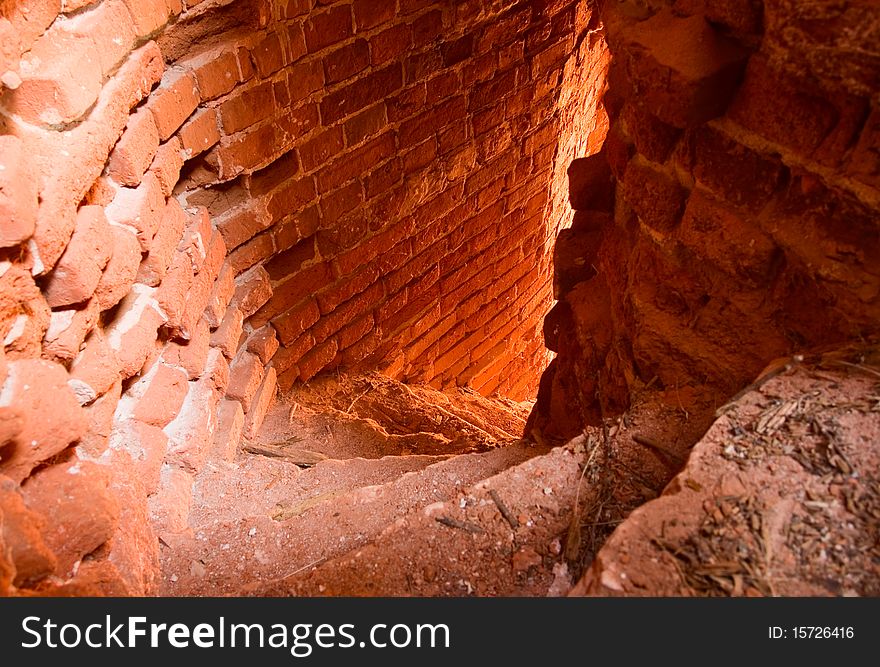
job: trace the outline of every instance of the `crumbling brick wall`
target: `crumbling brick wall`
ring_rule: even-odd
[[[543,377],[531,426],[549,436],[565,438],[627,408],[632,392],[650,386],[675,396],[699,396],[720,405],[754,378],[770,360],[876,334],[880,320],[880,109],[875,95],[880,84],[880,14],[875,3],[865,0],[801,3],[794,0],[608,0],[600,7],[611,60],[604,106],[613,123],[601,153],[572,163],[569,170],[573,225],[560,233],[555,249],[555,284],[559,301],[545,320],[546,345],[559,354]]]
[[[547,354],[540,337],[540,321],[550,304],[550,240],[564,217],[557,188],[566,164],[585,151],[580,135],[605,131],[594,112],[605,69],[589,3],[583,1],[277,0],[8,0],[0,3],[0,502],[0,590],[23,588],[49,593],[150,593],[158,572],[159,536],[168,544],[185,529],[194,478],[211,461],[230,460],[241,437],[255,435],[277,390],[336,368],[379,368],[396,377],[444,386],[464,385],[517,398],[533,395]],[[577,66],[595,62],[595,74],[584,79]]]

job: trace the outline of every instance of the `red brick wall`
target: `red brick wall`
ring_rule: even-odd
[[[545,341],[558,355],[543,377],[531,425],[562,440],[627,408],[631,394],[649,386],[668,393],[671,408],[680,409],[692,396],[721,405],[775,359],[878,334],[880,318],[880,178],[877,90],[880,82],[880,48],[876,36],[880,21],[875,3],[866,1],[766,2],[759,0],[651,0],[644,2],[605,2],[600,12],[611,55],[609,90],[603,101],[612,123],[601,154],[572,163],[569,170],[574,223],[560,234],[555,247],[555,279],[559,301],[545,320]]]
[[[336,368],[379,368],[397,377],[523,398],[536,392],[535,371],[547,362],[539,325],[551,302],[549,241],[567,216],[559,195],[565,164],[590,150],[581,137],[605,132],[594,110],[605,69],[587,1],[566,0],[437,2],[213,0],[29,0],[0,6],[0,432],[0,547],[0,591],[150,593],[159,571],[159,534],[168,544],[185,525],[194,479],[206,465],[231,459],[241,436],[255,434],[278,388]]]

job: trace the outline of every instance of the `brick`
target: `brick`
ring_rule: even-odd
[[[872,110],[865,123],[858,141],[851,154],[845,170],[856,180],[872,187],[880,189],[880,107],[875,106]]]
[[[19,587],[30,587],[56,570],[57,560],[52,550],[44,543],[42,534],[47,528],[47,521],[41,514],[26,507],[19,485],[4,475],[0,479],[0,510],[4,518],[3,526],[0,530],[0,540],[4,547],[4,557],[8,570],[4,575],[6,581],[0,580],[4,594],[8,594],[7,586],[11,583]]]
[[[264,166],[272,161],[272,157],[278,150],[279,144],[276,131],[276,126],[272,124],[266,124],[238,134],[232,140],[222,142],[216,149],[220,178],[224,180],[229,180],[243,172],[249,172]]]
[[[189,266],[193,274],[199,273],[204,265],[213,236],[212,226],[208,210],[201,206],[188,214],[184,233],[177,247],[177,251],[186,257],[189,261]]]
[[[149,507],[151,522],[155,528],[165,533],[182,533],[187,530],[192,501],[193,473],[198,472],[189,467],[185,469],[172,465],[164,465],[161,471],[160,484],[156,493],[149,498]]]
[[[5,449],[5,456],[0,465],[0,473],[18,482],[24,479],[37,465],[62,451],[81,436],[86,427],[85,417],[73,392],[67,385],[68,375],[63,366],[44,360],[15,360],[7,363],[7,377],[3,392],[0,396],[0,407],[14,406],[23,419],[21,428],[13,440],[15,447]]]
[[[178,132],[181,147],[188,160],[200,154],[217,144],[220,138],[215,109],[201,109],[182,125]]]
[[[107,343],[116,351],[120,364],[120,371],[123,378],[131,377],[140,370],[157,338],[158,327],[166,321],[155,298],[156,289],[134,284],[131,291],[122,301],[115,318],[107,329]]]
[[[235,273],[240,274],[257,264],[271,257],[275,251],[273,238],[270,232],[266,232],[255,237],[243,245],[235,249],[228,257],[227,262]]]
[[[109,439],[109,446],[111,450],[125,452],[129,455],[132,466],[143,486],[143,490],[148,494],[153,494],[158,490],[160,483],[160,475],[168,444],[168,438],[160,427],[151,425],[129,418],[115,420]]]
[[[228,308],[218,328],[212,332],[210,339],[211,346],[220,350],[227,359],[233,359],[236,355],[238,348],[238,343],[242,333],[243,325],[243,314],[237,307],[233,306]]]
[[[386,126],[386,112],[384,103],[379,103],[347,120],[344,124],[345,141],[347,146],[353,146],[358,144],[365,139],[376,134]]]
[[[140,108],[130,117],[125,130],[110,155],[108,166],[108,174],[118,183],[126,186],[135,187],[140,184],[141,178],[151,163],[158,149],[159,141],[158,133],[152,114],[144,108]]]
[[[126,228],[116,225],[110,225],[110,238],[112,245],[112,253],[94,293],[94,297],[102,311],[115,306],[128,292],[136,277],[141,260],[141,245],[136,235]]]
[[[234,295],[236,286],[235,283],[234,273],[228,265],[224,265],[221,269],[217,279],[212,287],[210,299],[203,315],[207,320],[212,328],[219,326]]]
[[[49,306],[53,308],[65,306],[86,301],[92,296],[102,276],[102,272],[110,257],[111,249],[106,243],[110,232],[103,208],[97,206],[84,206],[78,210],[76,228],[64,253],[49,276],[43,291]]]
[[[165,197],[170,197],[179,179],[181,170],[185,162],[183,144],[178,137],[173,138],[159,146],[149,170],[159,181],[162,192]]]
[[[443,58],[443,62],[446,67],[451,67],[471,57],[473,53],[474,44],[473,43],[473,34],[469,33],[457,39],[441,44],[441,53]]]
[[[98,330],[89,336],[83,348],[71,364],[68,385],[74,392],[80,405],[85,405],[91,403],[111,389],[120,380],[120,362],[115,350],[111,347],[102,333]]]
[[[93,298],[82,307],[69,309],[52,311],[48,328],[44,334],[43,345],[43,356],[48,359],[60,362],[68,362],[75,358],[80,351],[81,346],[87,335],[94,327],[100,313],[97,300]]]
[[[103,467],[91,462],[74,460],[44,468],[34,474],[22,488],[22,494],[26,505],[46,519],[42,533],[43,539],[57,557],[56,574],[67,578],[77,562],[106,542],[114,532],[119,516],[119,508],[115,498],[110,494],[108,474]]]
[[[386,101],[389,119],[391,122],[410,118],[424,110],[426,105],[427,93],[425,84],[420,82],[418,84],[407,87]]]
[[[50,30],[39,39],[21,61],[20,66],[21,83],[10,101],[9,109],[27,122],[50,126],[57,126],[71,123],[81,118],[95,103],[101,90],[102,70],[98,54],[89,38],[69,34],[62,30]]]
[[[598,211],[612,211],[614,202],[614,183],[609,165],[603,152],[589,157],[575,159],[570,164],[567,171],[569,180],[569,200],[573,209],[577,211],[593,210]]]
[[[136,278],[137,282],[154,287],[158,285],[164,277],[184,232],[187,216],[175,198],[168,198],[160,222],[158,230],[152,241],[149,252],[140,264]]]
[[[748,53],[742,46],[718,33],[700,15],[681,19],[665,9],[647,20],[632,25],[621,38],[627,53],[626,57],[627,77],[632,90],[638,92],[636,99],[644,108],[664,122],[679,128],[694,127],[722,114],[733,96]]]
[[[141,379],[132,386],[120,403],[120,409],[131,409],[130,416],[143,423],[162,428],[176,418],[180,411],[188,390],[188,374],[182,369],[158,361]]]
[[[262,266],[258,266],[236,278],[236,288],[232,303],[242,311],[245,319],[249,318],[261,308],[271,297],[273,292],[268,273]]]
[[[434,108],[404,122],[399,128],[399,142],[400,148],[405,148],[420,142],[449,124],[460,120],[466,116],[466,108],[464,96],[458,96],[446,101]]]
[[[254,237],[258,233],[264,230],[268,226],[269,218],[254,206],[247,206],[240,208],[233,209],[214,219],[214,224],[223,237],[227,247],[231,250]]]
[[[212,236],[204,264],[194,278],[187,296],[186,304],[177,335],[186,338],[201,318],[210,301],[213,287],[222,267],[226,251],[221,235],[215,231]]]
[[[278,34],[273,32],[264,37],[251,51],[251,55],[255,64],[258,73],[261,78],[265,78],[282,68],[285,63],[285,56],[283,51],[281,39]]]
[[[653,162],[662,163],[666,161],[681,133],[679,129],[662,122],[652,114],[635,104],[627,104],[623,110],[623,117],[630,135],[633,139],[637,151]]]
[[[272,323],[277,332],[282,344],[288,344],[294,341],[320,318],[320,312],[314,298],[309,300],[288,310],[273,318]]]
[[[344,147],[344,141],[343,130],[341,126],[336,126],[321,133],[298,148],[299,159],[304,171],[309,172],[328,162],[331,157],[339,153]]]
[[[178,12],[174,12],[174,3],[165,0],[123,0],[127,6],[134,23],[135,32],[139,36],[145,36],[154,32],[166,24],[171,16]]]
[[[98,398],[93,402],[83,407],[87,422],[86,432],[81,437],[77,446],[77,451],[90,458],[98,458],[105,452],[109,444],[109,439],[114,426],[114,413],[121,394],[121,381],[117,381],[104,395]]]
[[[156,296],[158,305],[167,318],[166,325],[175,335],[182,327],[187,298],[193,282],[193,271],[191,262],[186,254],[178,251],[174,256],[168,270],[157,289]],[[181,336],[186,341],[187,335]]]
[[[316,255],[315,244],[313,239],[306,239],[293,247],[275,255],[264,266],[271,279],[276,281],[285,279],[290,275],[295,273],[302,269],[302,266],[315,259]]]
[[[307,382],[329,365],[335,359],[338,348],[335,340],[329,340],[313,348],[308,352],[298,361],[297,366],[299,370],[299,377],[301,381]]]
[[[680,238],[687,247],[715,266],[747,284],[758,286],[764,284],[771,274],[779,255],[775,244],[754,222],[724,206],[702,191],[694,189],[687,203],[681,224]]]
[[[237,453],[244,430],[245,418],[243,409],[238,401],[223,398],[218,409],[217,426],[214,436],[213,447],[211,451],[211,458],[221,461],[231,462]]]
[[[266,371],[265,375],[261,384],[256,393],[250,409],[247,414],[245,421],[244,436],[248,438],[255,438],[275,397],[277,382],[277,378],[276,369],[269,367]]]
[[[355,112],[363,109],[388,96],[402,86],[402,74],[399,65],[391,65],[375,71],[336,91],[325,96],[321,103],[321,119],[326,124],[334,123]]]
[[[677,12],[689,15],[702,15],[712,22],[728,26],[736,33],[743,34],[752,34],[760,32],[762,20],[762,4],[757,0],[676,0],[674,7]]]
[[[168,342],[161,356],[162,361],[170,365],[180,367],[186,371],[190,380],[197,379],[201,374],[206,364],[210,347],[210,330],[206,320],[202,319],[191,333],[189,341],[172,341]]]
[[[304,26],[306,44],[310,53],[314,53],[335,43],[341,42],[353,34],[352,15],[352,10],[350,5],[334,6],[323,13],[311,13]]]
[[[169,444],[166,462],[190,473],[197,473],[203,468],[209,454],[213,441],[213,434],[216,430],[217,408],[222,396],[211,377],[204,377],[189,383],[188,391],[179,415],[163,429],[169,440]],[[222,358],[219,351],[215,350],[211,352]],[[209,365],[212,363],[209,352]]]
[[[219,115],[224,133],[233,134],[271,116],[275,106],[272,82],[263,82],[253,87],[240,91],[223,101],[219,108]]]
[[[120,187],[113,200],[106,208],[107,219],[111,222],[120,225],[126,225],[136,230],[138,240],[143,251],[149,250],[153,237],[158,229],[165,206],[165,198],[162,193],[162,187],[158,180],[153,174],[148,172],[144,176],[140,185],[135,188]]]
[[[370,50],[370,61],[373,66],[379,66],[389,62],[399,60],[404,53],[411,47],[413,43],[411,26],[407,24],[398,24],[389,27],[370,38],[369,44]]]
[[[353,181],[347,185],[322,196],[319,204],[324,224],[335,225],[347,213],[359,206],[364,201],[363,188],[359,181]]]
[[[237,58],[235,53],[222,47],[200,54],[193,62],[186,63],[192,67],[202,102],[210,101],[228,93],[241,81]]]
[[[355,0],[352,5],[352,8],[357,31],[361,31],[373,28],[392,19],[395,13],[395,7],[390,3],[378,3],[373,0]]]
[[[0,248],[14,246],[28,239],[34,232],[36,220],[37,201],[37,183],[31,176],[28,162],[25,158],[21,140],[11,135],[0,136],[0,217],[3,221],[0,231]]]
[[[738,143],[726,135],[714,129],[704,127],[694,131],[688,138],[689,152],[684,159],[696,179],[726,201],[754,212],[765,206],[781,184],[785,174],[785,168],[777,159],[766,157]]]
[[[296,64],[290,68],[288,79],[288,87],[292,102],[296,103],[308,97],[310,94],[319,90],[324,86],[324,69],[322,60],[315,60]]]
[[[257,356],[264,365],[268,364],[278,349],[279,345],[275,329],[270,325],[265,325],[252,333],[248,338],[246,342],[246,350]]]
[[[146,107],[152,112],[159,135],[161,141],[166,141],[176,132],[197,107],[200,101],[197,84],[191,71],[168,70],[163,77],[160,86],[152,93]]]
[[[230,380],[226,395],[230,398],[239,401],[247,414],[256,393],[262,381],[264,373],[264,368],[257,357],[246,351],[242,351],[236,357],[230,368]]]
[[[353,42],[345,45],[324,56],[323,61],[326,84],[338,83],[350,78],[366,69],[370,63],[370,51],[367,41],[363,39],[358,39]]]

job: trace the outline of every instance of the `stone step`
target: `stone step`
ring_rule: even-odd
[[[483,453],[446,458],[421,468],[433,457],[388,457],[377,460],[354,459],[320,463],[310,472],[283,471],[274,463],[245,463],[227,470],[226,492],[204,490],[199,493],[227,493],[231,496],[220,504],[230,506],[250,497],[255,512],[249,516],[239,510],[231,517],[214,508],[209,513],[201,510],[191,516],[187,533],[163,536],[162,557],[164,580],[160,590],[163,595],[222,595],[236,592],[244,582],[280,580],[300,570],[369,543],[390,524],[418,508],[452,498],[475,483],[547,451],[531,443],[518,441]],[[408,466],[414,468],[390,481],[352,488],[357,479],[366,482],[392,478]],[[334,472],[347,478],[345,482],[323,486],[318,483],[333,478]],[[274,469],[280,480],[267,489],[266,471]],[[293,490],[286,501],[286,484],[293,481]],[[203,497],[194,505],[207,507]],[[257,500],[262,490],[269,497]],[[203,489],[209,489],[212,483],[205,481]],[[222,477],[225,472],[218,469],[215,474]],[[309,488],[321,492],[309,495]],[[272,490],[280,484],[282,491]]]
[[[580,479],[580,458],[571,449],[562,447],[536,457],[451,495],[448,499],[423,506],[393,521],[369,544],[351,549],[339,556],[273,581],[254,581],[239,588],[236,593],[244,595],[451,596],[564,595],[572,585],[561,554]]]

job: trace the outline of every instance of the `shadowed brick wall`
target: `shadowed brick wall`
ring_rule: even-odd
[[[880,318],[880,113],[880,12],[871,0],[801,2],[793,0],[607,0],[599,9],[612,60],[603,104],[613,122],[601,153],[573,162],[569,169],[573,225],[561,233],[555,246],[555,281],[559,300],[545,320],[545,341],[558,355],[543,376],[531,427],[564,440],[628,407],[631,394],[649,386],[665,392],[673,410],[694,396],[721,406],[773,360],[878,334]]]
[[[604,76],[604,46],[586,1],[262,0],[1,0],[0,10],[0,408],[0,591],[24,589],[50,593],[149,593],[155,589],[160,547],[185,530],[194,481],[201,470],[231,460],[241,438],[255,435],[277,391],[336,368],[378,368],[396,377],[445,387],[463,385],[516,398],[533,396],[547,356],[540,333],[541,319],[551,304],[550,253],[557,228],[567,223],[563,179],[568,162],[595,149],[607,126],[595,109]]]

